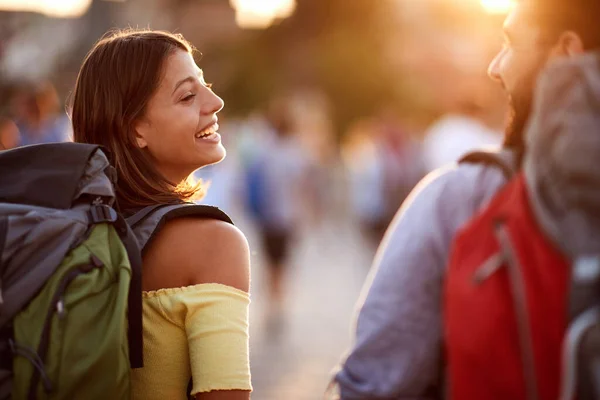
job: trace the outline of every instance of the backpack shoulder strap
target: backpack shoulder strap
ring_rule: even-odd
[[[117,214],[117,218],[112,222],[125,247],[130,263],[132,273],[128,297],[128,335],[130,363],[131,368],[139,368],[143,367],[143,334],[142,287],[142,262],[140,248],[133,231],[128,225],[123,217]]]
[[[500,169],[507,180],[511,179],[515,175],[518,170],[517,162],[515,153],[511,150],[507,149],[502,149],[498,151],[490,151],[480,150],[467,153],[459,160],[459,163],[466,163],[483,164]]]
[[[133,231],[141,248],[143,253],[148,245],[164,225],[168,221],[179,218],[188,217],[214,219],[233,224],[231,218],[225,213],[217,207],[204,205],[198,205],[187,203],[181,204],[166,204],[154,205],[146,207],[125,219]]]

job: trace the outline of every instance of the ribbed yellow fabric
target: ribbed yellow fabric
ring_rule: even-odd
[[[193,376],[193,394],[215,390],[252,390],[250,377],[248,316],[250,299],[248,293],[229,286],[211,283],[179,288],[172,288],[143,293],[144,355],[144,368],[131,371],[132,395],[134,399],[184,400],[190,376]]]

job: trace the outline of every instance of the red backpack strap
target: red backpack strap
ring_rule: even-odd
[[[515,175],[518,170],[518,167],[515,152],[509,149],[504,148],[498,151],[490,151],[480,150],[467,153],[459,159],[459,163],[471,163],[488,165],[500,169],[508,181]]]

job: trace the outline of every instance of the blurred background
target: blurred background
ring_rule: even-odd
[[[501,143],[507,103],[500,86],[487,78],[486,68],[502,44],[501,26],[511,0],[0,0],[0,149],[35,143],[69,140],[70,124],[65,108],[84,55],[108,29],[128,27],[162,29],[181,33],[198,48],[197,62],[227,106],[220,115],[221,133],[229,155],[222,163],[199,170],[196,175],[211,185],[204,202],[226,210],[249,237],[252,253],[251,358],[255,399],[316,399],[322,396],[334,367],[350,344],[354,309],[380,239],[398,207],[417,182],[431,170],[456,159],[471,149]]]

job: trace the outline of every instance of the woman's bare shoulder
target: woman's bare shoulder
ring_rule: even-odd
[[[243,233],[233,225],[216,219],[182,218],[167,223],[157,236],[144,258],[144,268],[148,267],[149,271],[153,276],[149,278],[154,282],[168,282],[175,278],[179,282],[176,286],[186,286],[204,283],[218,283],[234,287],[245,291],[249,290],[250,263],[248,243]],[[153,287],[158,285],[149,284]]]

